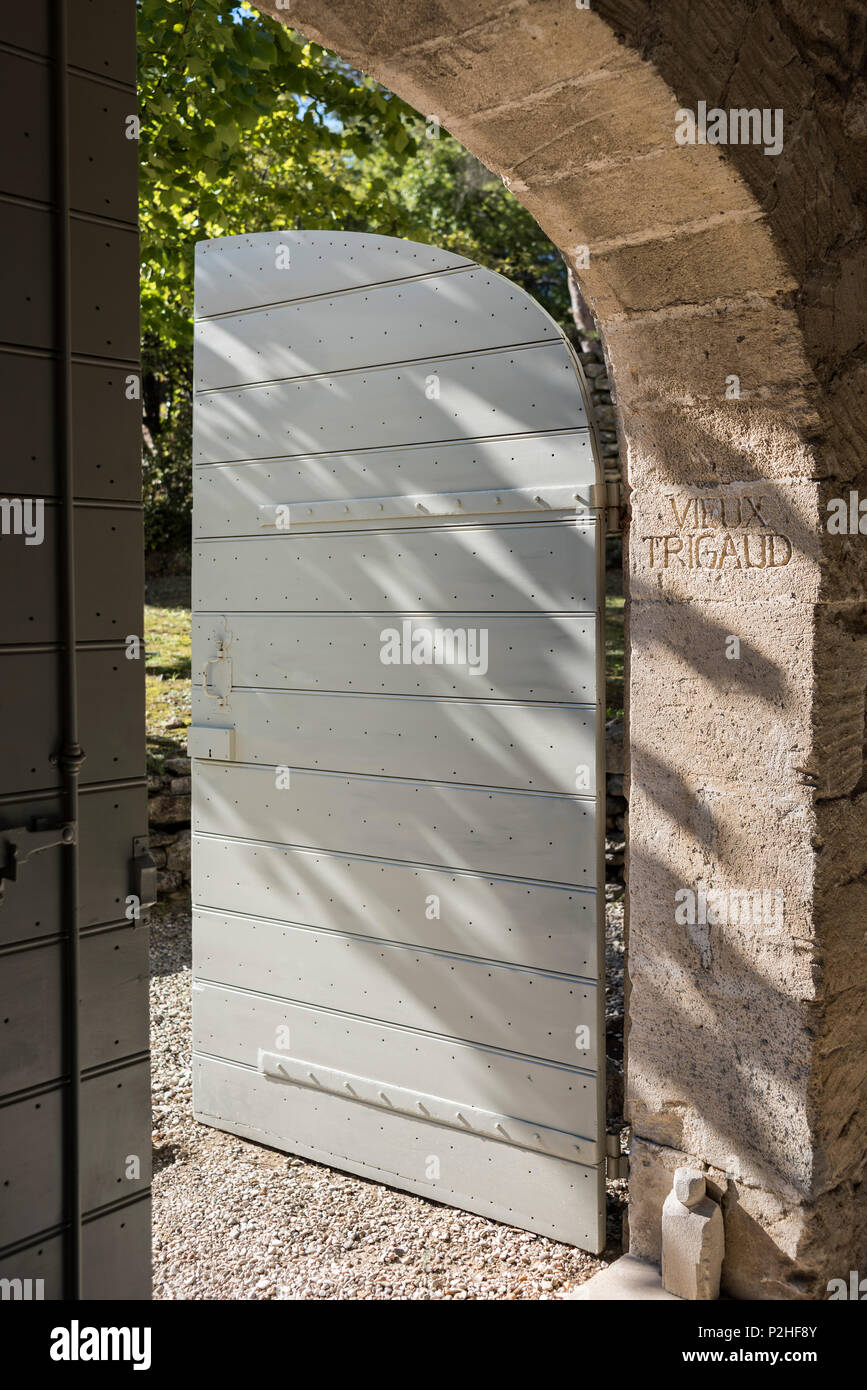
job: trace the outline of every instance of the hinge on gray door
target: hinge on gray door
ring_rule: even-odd
[[[619,534],[622,529],[621,513],[622,503],[621,481],[619,472],[612,471],[605,474],[604,482],[592,484],[586,491],[586,495],[575,493],[576,500],[579,504],[579,508],[588,506],[604,515],[606,535]]]
[[[0,902],[3,898],[5,880],[16,881],[18,877],[18,869],[34,855],[47,849],[77,843],[77,822],[52,822],[45,818],[34,818],[28,826],[0,830]]]
[[[139,907],[144,908],[153,906],[157,899],[157,870],[155,862],[149,851],[149,840],[147,835],[133,838],[132,844],[133,854],[130,861],[131,875],[131,891],[139,901]]]
[[[620,1135],[616,1133],[608,1133],[606,1137],[606,1177],[610,1180],[626,1179],[629,1175],[629,1155],[621,1152],[620,1145]]]
[[[619,534],[622,529],[621,512],[622,503],[621,482],[619,471],[606,472],[604,486],[605,490],[606,520],[606,534]]]

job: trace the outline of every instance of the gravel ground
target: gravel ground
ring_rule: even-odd
[[[380,1299],[389,1300],[556,1299],[591,1276],[618,1254],[625,1183],[609,1184],[609,1247],[600,1259],[558,1243],[259,1146],[195,1123],[192,1117],[190,1061],[190,913],[170,904],[152,913],[152,1022],[154,1129],[154,1297],[158,1299]],[[609,1022],[617,1010],[618,980],[622,998],[622,909],[609,904]]]

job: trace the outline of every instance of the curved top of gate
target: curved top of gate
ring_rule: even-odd
[[[464,257],[429,245],[362,233],[318,230],[263,232],[203,241],[196,245],[195,342],[194,381],[199,407],[195,463],[232,463],[384,448],[414,450],[426,445],[478,445],[470,484],[464,470],[461,489],[510,489],[519,472],[538,481],[537,506],[559,510],[600,506],[603,475],[586,405],[586,389],[576,354],[553,318],[520,286]],[[368,485],[352,490],[376,496],[375,468]],[[454,487],[447,465],[440,476],[444,491]],[[519,454],[510,464],[505,455],[513,445]],[[450,389],[439,394],[440,376]]]

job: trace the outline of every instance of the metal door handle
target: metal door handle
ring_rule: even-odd
[[[213,692],[208,689],[208,669],[210,665],[219,663],[223,660],[222,655],[206,660],[203,666],[202,673],[202,688],[205,695],[209,698],[213,698],[222,702],[223,696],[217,692]]]
[[[220,705],[225,705],[228,696],[229,690],[223,695],[209,689],[209,666],[223,662],[227,662],[228,680],[228,687],[231,688],[231,667],[229,661],[227,649],[228,643],[220,639],[217,644],[218,648],[218,655],[205,661],[202,670],[202,689],[207,698],[216,699]]]

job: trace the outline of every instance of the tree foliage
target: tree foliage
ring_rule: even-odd
[[[415,113],[387,91],[288,29],[238,0],[138,0],[140,155],[141,290],[146,518],[148,548],[165,549],[188,543],[190,476],[191,362],[194,247],[198,240],[265,229],[349,227],[371,220],[401,233],[400,213],[383,181],[350,188],[343,177],[348,160],[363,160],[373,149],[388,149],[395,157],[414,148]]]
[[[388,147],[378,147],[362,160],[351,162],[346,177],[366,189],[382,180],[392,191],[392,200],[401,208],[402,235],[464,255],[509,278],[535,297],[565,329],[573,328],[565,265],[559,252],[525,208],[492,173],[454,139],[428,122],[411,155],[396,156]]]
[[[367,77],[285,27],[238,0],[137,0],[139,28],[140,193],[146,529],[148,549],[172,549],[189,545],[192,311],[194,248],[198,240],[265,230],[332,228],[401,236],[454,250],[510,277],[530,292],[564,325],[570,323],[565,271],[558,253],[531,217],[495,177],[446,134]]]
[[[361,159],[373,148],[387,148],[397,154],[412,147],[411,128],[416,119],[412,110],[369,80],[248,5],[227,0],[138,0],[141,175],[142,311],[144,334],[171,347],[189,343],[194,243],[201,239],[244,232],[295,227],[343,227],[356,211],[352,195],[341,179],[342,162],[350,155]],[[392,216],[386,187],[364,190],[374,216]]]

